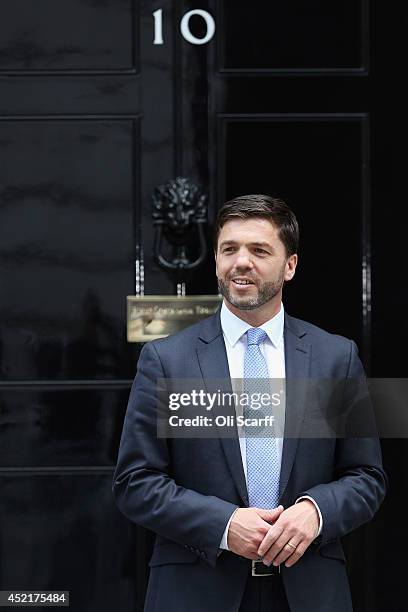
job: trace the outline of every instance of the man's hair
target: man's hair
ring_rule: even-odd
[[[219,234],[225,223],[231,220],[238,219],[264,218],[270,220],[278,230],[278,234],[285,247],[287,257],[297,253],[299,241],[299,229],[297,220],[295,214],[291,209],[282,199],[260,194],[252,194],[250,195],[238,196],[227,202],[222,206],[218,212],[215,224],[214,241],[214,247],[217,251]]]

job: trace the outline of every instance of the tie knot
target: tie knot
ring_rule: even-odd
[[[250,328],[247,332],[247,342],[248,346],[251,345],[259,345],[267,336],[266,332],[263,329],[259,328]]]

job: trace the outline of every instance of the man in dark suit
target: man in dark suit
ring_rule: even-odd
[[[298,227],[294,214],[282,200],[257,195],[238,197],[224,205],[217,217],[215,250],[218,284],[224,300],[221,310],[213,316],[173,336],[144,345],[128,405],[114,481],[114,495],[119,508],[132,521],[156,532],[157,538],[150,566],[151,570],[145,612],[209,612],[350,612],[352,605],[340,538],[374,516],[385,494],[386,480],[382,467],[379,443],[377,437],[302,436],[302,428],[310,415],[310,407],[299,385],[287,389],[284,416],[285,436],[250,436],[236,428],[234,436],[193,437],[168,439],[157,436],[157,379],[200,379],[207,391],[214,388],[214,380],[225,379],[229,388],[231,379],[256,380],[261,387],[265,379],[359,381],[359,394],[364,374],[354,343],[285,314],[281,301],[283,284],[293,278],[297,265]],[[348,406],[353,405],[353,384],[341,396]]]

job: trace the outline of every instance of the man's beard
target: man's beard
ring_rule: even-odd
[[[221,294],[229,303],[238,309],[248,311],[253,310],[263,305],[272,299],[278,294],[282,287],[284,282],[284,267],[283,267],[278,277],[275,281],[265,282],[259,285],[255,284],[258,290],[256,296],[250,297],[233,297],[229,289],[228,279],[238,275],[237,274],[227,276],[227,282],[222,279],[218,278],[218,287]]]

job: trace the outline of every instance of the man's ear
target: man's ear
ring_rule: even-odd
[[[284,280],[289,281],[294,277],[298,260],[298,258],[297,254],[292,254],[288,259],[285,266]]]

